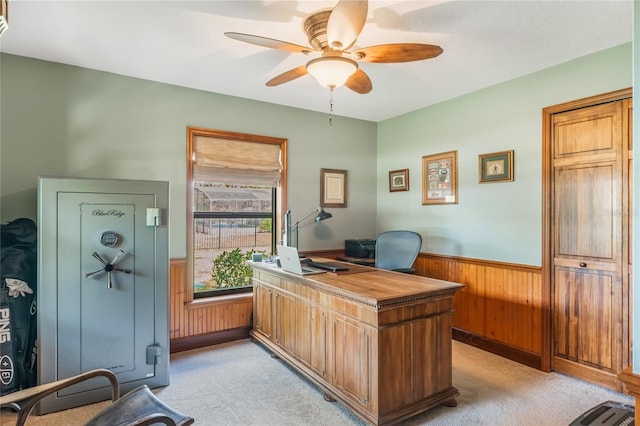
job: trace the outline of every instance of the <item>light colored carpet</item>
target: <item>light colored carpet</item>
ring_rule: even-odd
[[[269,351],[248,339],[171,355],[171,383],[168,387],[154,390],[158,397],[170,406],[194,417],[197,425],[254,425],[258,426],[283,425],[365,425],[362,421],[337,402],[331,403],[324,401],[322,392],[288,367],[280,360],[271,358]],[[556,426],[567,425],[588,409],[604,401],[613,400],[633,405],[633,398],[591,384],[556,373],[544,373],[464,344],[453,341],[453,383],[460,391],[457,408],[440,406],[406,421],[403,425],[535,425]],[[46,426],[79,425],[110,403],[105,402],[41,416],[31,416],[28,425]],[[3,410],[1,421],[2,426],[14,424],[16,416]]]

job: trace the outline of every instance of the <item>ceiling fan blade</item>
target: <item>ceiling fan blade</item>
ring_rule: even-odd
[[[372,89],[372,83],[368,75],[360,68],[356,72],[351,75],[345,83],[345,86],[353,91],[358,93],[363,94],[369,93]]]
[[[275,86],[289,82],[295,79],[307,74],[306,64],[298,67],[285,72],[273,78],[265,84],[270,87]]]
[[[367,18],[368,10],[368,0],[340,0],[332,11],[327,24],[327,38],[328,44],[332,49],[339,50],[344,50],[353,45],[363,28]]]
[[[313,52],[313,48],[302,46],[284,41],[269,38],[255,35],[233,32],[225,32],[224,34],[228,37],[236,40],[260,46],[289,52],[309,54]]]
[[[438,56],[444,51],[440,46],[415,43],[398,43],[396,44],[386,44],[362,48],[352,52],[352,56],[355,60],[359,61],[379,63],[386,63],[409,62],[433,58]]]

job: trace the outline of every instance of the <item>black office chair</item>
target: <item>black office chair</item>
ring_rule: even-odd
[[[67,387],[95,377],[106,377],[111,384],[112,398],[113,403],[107,407],[88,422],[86,426],[144,426],[158,424],[173,426],[186,426],[194,423],[194,419],[179,412],[169,407],[157,398],[146,385],[138,386],[120,398],[119,393],[119,385],[116,375],[111,371],[104,369],[95,369],[69,378],[37,386],[12,393],[0,396],[0,408],[10,408],[18,412],[16,426],[23,426],[34,407],[43,398]]]
[[[376,240],[375,265],[378,268],[400,272],[413,274],[415,271],[413,264],[421,248],[422,240],[421,235],[412,231],[398,230],[385,232],[379,235]]]

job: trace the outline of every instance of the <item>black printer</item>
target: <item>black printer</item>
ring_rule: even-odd
[[[362,258],[375,258],[375,253],[376,239],[346,239],[345,242],[345,256],[349,257]]]

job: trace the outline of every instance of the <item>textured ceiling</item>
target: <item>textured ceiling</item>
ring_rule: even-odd
[[[323,112],[329,111],[329,90],[319,86],[310,75],[276,87],[266,87],[265,82],[284,71],[304,64],[311,58],[302,54],[278,51],[236,41],[223,36],[226,31],[248,33],[308,46],[302,26],[306,16],[318,10],[333,8],[335,1],[44,1],[16,0],[9,2],[9,28],[0,39],[0,51],[8,53],[68,64],[223,94]],[[440,45],[445,51],[439,57],[423,61],[396,64],[360,63],[373,82],[373,89],[368,95],[357,94],[342,86],[333,93],[334,114],[374,121],[383,120],[595,52],[632,41],[633,1],[373,1],[369,3],[368,20],[356,44],[360,47],[389,43],[412,42]]]

